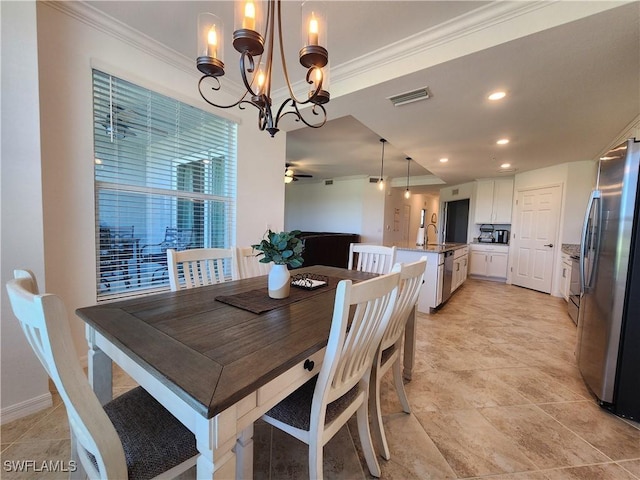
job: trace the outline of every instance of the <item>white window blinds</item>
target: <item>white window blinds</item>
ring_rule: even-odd
[[[96,256],[98,301],[168,288],[166,250],[208,247],[227,248],[235,243],[236,179],[236,124],[180,102],[94,69],[93,76],[96,217]]]

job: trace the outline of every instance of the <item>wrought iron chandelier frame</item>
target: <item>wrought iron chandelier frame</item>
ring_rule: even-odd
[[[326,123],[327,113],[324,105],[331,99],[328,90],[324,89],[325,75],[322,70],[328,63],[328,51],[320,45],[307,45],[299,51],[300,64],[308,69],[304,80],[310,85],[315,84],[315,89],[311,90],[306,100],[297,99],[290,82],[284,52],[281,15],[281,0],[268,0],[268,6],[264,36],[252,30],[244,28],[233,31],[233,46],[240,54],[240,73],[246,90],[237,101],[229,105],[221,105],[208,98],[205,93],[209,90],[216,92],[222,88],[220,77],[224,75],[224,63],[213,56],[206,55],[197,57],[197,68],[203,74],[198,83],[198,89],[201,96],[207,103],[215,107],[226,109],[236,107],[244,111],[246,105],[250,105],[258,109],[258,126],[261,131],[266,130],[273,138],[277,132],[280,120],[286,116],[293,114],[295,121],[300,121],[312,128],[320,128]],[[276,28],[278,32],[278,39],[281,63],[285,82],[290,96],[282,102],[274,115],[271,96],[273,55],[275,50],[274,39]],[[312,104],[311,113],[321,117],[318,123],[312,123],[304,118],[298,106]],[[258,66],[263,59],[266,54],[264,83],[259,85],[255,58],[259,57]],[[264,38],[268,39],[265,52]]]

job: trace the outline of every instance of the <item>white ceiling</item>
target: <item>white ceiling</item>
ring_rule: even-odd
[[[314,175],[298,183],[347,176],[380,176],[381,137],[386,138],[384,175],[404,181],[407,171],[406,156],[412,157],[411,176],[437,176],[426,181],[456,184],[482,178],[507,175],[564,162],[594,159],[640,112],[640,2],[634,1],[620,7],[611,2],[561,2],[569,19],[581,17],[576,12],[599,5],[603,12],[555,26],[548,18],[515,33],[507,20],[500,17],[501,9],[512,8],[546,11],[544,2],[372,1],[325,1],[329,19],[328,48],[331,61],[331,101],[326,106],[330,121],[321,129],[301,128],[293,123],[282,127],[287,131],[287,162],[294,163],[296,172]],[[104,1],[87,3],[192,60],[196,51],[196,21],[198,12],[210,11],[224,18],[227,36],[233,29],[233,4],[226,1],[194,2],[157,2]],[[283,25],[295,27],[285,31],[285,50],[291,55],[290,76],[303,79],[303,67],[295,67],[299,45],[300,1],[283,2]],[[428,85],[431,99],[395,108],[386,97]],[[441,46],[450,41],[458,25],[467,25],[469,43],[443,56]],[[239,82],[235,50],[227,44],[224,57],[227,73],[222,82]],[[491,103],[485,97],[496,88],[508,91],[506,99]],[[417,51],[414,44],[424,37],[431,41],[429,49]],[[510,143],[502,148],[494,143],[500,137],[510,137]],[[513,168],[502,174],[498,166],[507,161]],[[354,77],[366,88],[352,87]],[[277,89],[280,75],[277,69],[273,78]],[[445,165],[437,161],[444,156],[450,159]],[[485,18],[492,15],[489,27]]]

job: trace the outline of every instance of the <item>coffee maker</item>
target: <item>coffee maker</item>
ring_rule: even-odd
[[[495,242],[494,233],[494,226],[489,224],[484,224],[480,226],[480,234],[478,237],[478,242],[487,243],[491,243]]]
[[[508,244],[509,240],[509,230],[499,229],[495,231],[495,239],[496,243],[504,244]]]

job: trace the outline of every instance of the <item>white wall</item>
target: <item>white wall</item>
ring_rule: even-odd
[[[410,248],[415,247],[416,243],[418,230],[420,226],[421,209],[427,209],[426,224],[430,222],[432,212],[438,216],[438,196],[419,194],[412,194],[408,200],[404,198],[405,188],[392,188],[387,191],[386,200],[384,208],[384,231],[383,244],[390,246],[408,247]],[[404,210],[407,205],[410,209],[410,215],[408,229],[404,219]],[[429,230],[429,242],[437,242],[436,235],[432,227]],[[399,210],[399,223],[395,231],[396,225],[395,219],[396,210]]]
[[[427,243],[439,243],[438,235],[440,231],[438,224],[440,214],[439,211],[439,195],[423,195],[424,201],[424,208],[426,208],[427,212],[425,223],[427,239]],[[436,216],[435,229],[432,227],[427,227],[431,222],[434,213]]]
[[[1,159],[2,163],[1,194],[1,328],[1,416],[4,423],[46,407],[51,404],[46,373],[33,353],[24,336],[17,320],[13,315],[4,285],[13,275],[13,269],[28,267],[37,275],[41,290],[45,287],[42,191],[40,160],[40,133],[38,99],[36,8],[35,2],[1,2],[2,62],[2,109],[1,114],[2,136]]]
[[[237,243],[243,245],[257,242],[263,235],[265,225],[283,226],[284,220],[284,187],[282,173],[285,161],[285,132],[280,132],[274,140],[265,132],[258,132],[255,109],[229,112],[207,106],[197,91],[198,74],[192,62],[167,52],[163,54],[141,37],[139,44],[128,41],[126,36],[113,37],[93,23],[65,13],[71,8],[82,8],[82,4],[62,2],[57,8],[46,2],[37,2],[38,64],[41,73],[40,102],[42,158],[42,204],[39,200],[39,190],[28,196],[34,202],[26,204],[11,198],[5,203],[5,191],[3,187],[3,209],[17,209],[21,214],[21,229],[26,219],[38,223],[44,234],[44,245],[34,246],[32,253],[17,257],[26,265],[38,269],[43,257],[48,291],[61,295],[68,308],[76,348],[80,357],[85,357],[87,350],[83,322],[72,313],[79,307],[95,304],[95,256],[92,89],[91,67],[95,66],[120,77],[216,114],[241,120],[238,130]],[[32,181],[38,173],[39,165],[36,154],[24,154],[18,158],[21,178],[12,178],[16,185]],[[24,382],[25,376],[9,374],[5,379],[3,362],[3,407],[5,400],[4,392],[13,391],[14,385]],[[30,151],[36,149],[38,136],[30,133],[11,140],[22,141]],[[30,24],[22,27],[26,31],[24,43],[28,46],[36,39],[33,17]],[[30,107],[37,112],[37,95],[30,94],[27,101],[21,100],[21,108]],[[6,335],[3,328],[2,342],[18,342],[17,335]],[[36,65],[34,44],[33,59],[20,58],[21,65]],[[22,82],[28,85],[36,80],[33,73]],[[37,123],[34,113],[26,109],[31,123]],[[36,164],[26,170],[24,161]],[[3,67],[5,62],[5,47],[3,43]]]
[[[579,244],[586,208],[591,192],[595,187],[597,171],[597,162],[593,161],[569,162],[567,172],[568,178],[567,182],[564,215],[564,220],[562,224],[561,237],[561,243],[575,244]]]
[[[368,178],[346,178],[334,180],[332,185],[325,185],[324,182],[299,185],[295,183],[286,184],[285,207],[285,230],[297,229],[305,231],[352,233],[361,234],[361,242],[374,243],[382,243],[382,233],[384,193],[378,190],[376,184],[369,183]]]

